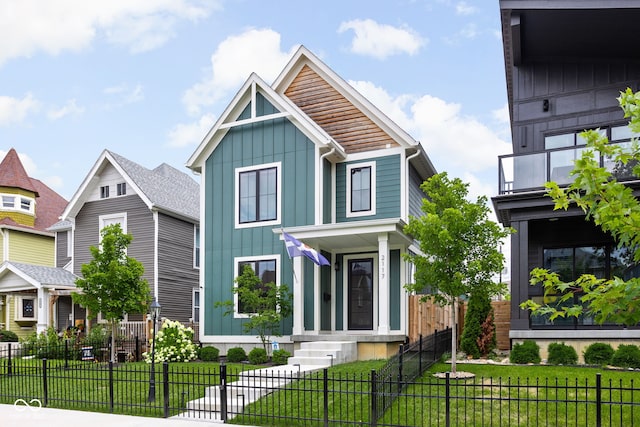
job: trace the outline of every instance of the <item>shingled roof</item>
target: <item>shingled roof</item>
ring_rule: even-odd
[[[36,197],[35,212],[35,222],[33,227],[15,222],[8,217],[0,218],[0,224],[8,225],[20,228],[35,230],[41,232],[46,232],[48,228],[58,221],[67,204],[67,200],[54,191],[38,179],[30,178],[27,174],[21,162],[15,149],[11,148],[3,160],[0,164],[0,186],[5,187],[23,189],[34,193]]]
[[[37,265],[6,261],[0,267],[0,274],[7,269],[22,276],[28,276],[29,280],[32,284],[39,284],[46,287],[55,287],[76,288],[75,280],[79,277],[69,271],[61,268],[50,267]]]

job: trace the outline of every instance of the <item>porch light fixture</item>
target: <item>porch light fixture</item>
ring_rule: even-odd
[[[150,313],[152,317],[153,321],[153,331],[152,350],[151,354],[152,358],[150,370],[149,391],[148,398],[148,402],[155,402],[155,354],[156,330],[157,320],[160,315],[161,307],[155,298],[154,298],[150,306]]]

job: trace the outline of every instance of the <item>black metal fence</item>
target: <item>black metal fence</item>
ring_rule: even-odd
[[[404,346],[403,353],[379,370],[360,373],[348,372],[337,367],[302,373],[296,369],[243,370],[224,365],[200,364],[162,364],[155,371],[154,384],[157,389],[154,400],[150,401],[150,365],[142,363],[96,363],[72,359],[39,359],[14,356],[10,366],[8,357],[0,358],[0,403],[13,403],[20,398],[28,402],[37,398],[44,406],[157,417],[179,417],[245,424],[295,426],[640,426],[640,387],[633,379],[615,380],[597,374],[587,380],[553,379],[483,378],[456,380],[419,374],[447,345],[445,331],[439,336],[426,338],[416,346]]]

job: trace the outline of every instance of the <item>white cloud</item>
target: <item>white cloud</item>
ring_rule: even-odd
[[[160,46],[174,35],[176,27],[181,20],[195,21],[205,18],[210,12],[218,7],[217,0],[112,0],[98,4],[84,0],[17,0],[4,2],[0,7],[0,39],[12,42],[0,44],[0,65],[13,58],[22,57],[29,57],[39,52],[56,55],[64,51],[80,51],[89,47],[96,37],[104,37],[110,43],[128,46],[132,52],[146,51]]]
[[[126,84],[121,84],[121,85],[104,88],[102,92],[113,100],[107,104],[107,108],[119,107],[130,104],[142,101],[144,98],[144,93],[142,85],[138,84],[135,87],[131,88]]]
[[[85,108],[77,105],[76,99],[70,99],[65,105],[59,108],[51,108],[47,114],[47,117],[51,120],[57,120],[69,115],[79,115],[85,112]]]
[[[510,117],[508,103],[505,103],[504,106],[491,112],[494,119],[500,123],[505,123],[509,124],[510,122]]]
[[[355,34],[351,44],[351,52],[366,56],[371,56],[378,59],[385,59],[391,55],[406,54],[413,55],[417,53],[420,48],[429,41],[421,37],[417,32],[410,28],[406,27],[394,27],[390,25],[380,24],[370,19],[364,20],[353,20],[341,23],[338,32],[342,33],[352,29]]]
[[[474,39],[481,35],[481,32],[478,30],[476,24],[470,23],[465,26],[452,36],[443,37],[445,42],[451,45],[455,45],[459,44],[463,40],[468,39]]]
[[[0,126],[5,126],[14,123],[22,122],[28,114],[36,112],[40,109],[41,104],[31,93],[27,93],[22,99],[5,96],[0,96]]]
[[[237,90],[253,71],[268,83],[275,79],[293,53],[295,46],[288,53],[280,50],[280,34],[270,29],[249,29],[242,33],[229,37],[220,43],[211,57],[211,68],[207,70],[207,76],[186,91],[183,96],[183,102],[191,115],[200,115],[201,108],[211,105],[217,101],[227,97],[230,91]]]
[[[469,15],[473,14],[478,11],[475,7],[470,5],[466,2],[462,1],[462,2],[457,3],[455,7],[456,11],[456,14],[461,15]]]
[[[187,146],[199,144],[214,124],[216,118],[211,114],[205,114],[198,120],[194,122],[186,124],[178,124],[169,132],[168,139],[168,146],[181,148]]]

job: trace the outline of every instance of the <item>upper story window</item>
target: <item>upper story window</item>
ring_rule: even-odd
[[[194,288],[192,294],[192,322],[196,322],[195,323],[199,322],[200,310],[200,290],[196,288]]]
[[[246,227],[278,224],[280,220],[281,178],[280,162],[236,169],[236,227]]]
[[[347,209],[346,216],[351,217],[375,215],[376,207],[376,166],[375,162],[369,162],[365,163],[358,163],[347,166]]]
[[[199,269],[200,265],[200,228],[197,224],[194,227],[194,267]]]
[[[124,183],[118,183],[116,187],[117,192],[117,196],[123,196],[127,194],[126,182],[122,182]]]
[[[235,262],[236,266],[236,274],[237,276],[241,275],[245,266],[250,266],[254,272],[260,279],[262,286],[271,283],[278,284],[280,279],[278,266],[280,259],[278,255],[266,255],[268,256],[254,257],[250,257],[236,258]],[[237,293],[234,294],[235,312],[235,317],[244,317],[252,313],[246,308],[246,303],[239,298]]]
[[[35,199],[24,196],[20,196],[9,194],[2,194],[2,206],[3,210],[12,210],[31,213],[34,213],[35,209]]]
[[[104,199],[105,198],[109,198],[109,186],[101,186],[100,189],[100,198]]]

